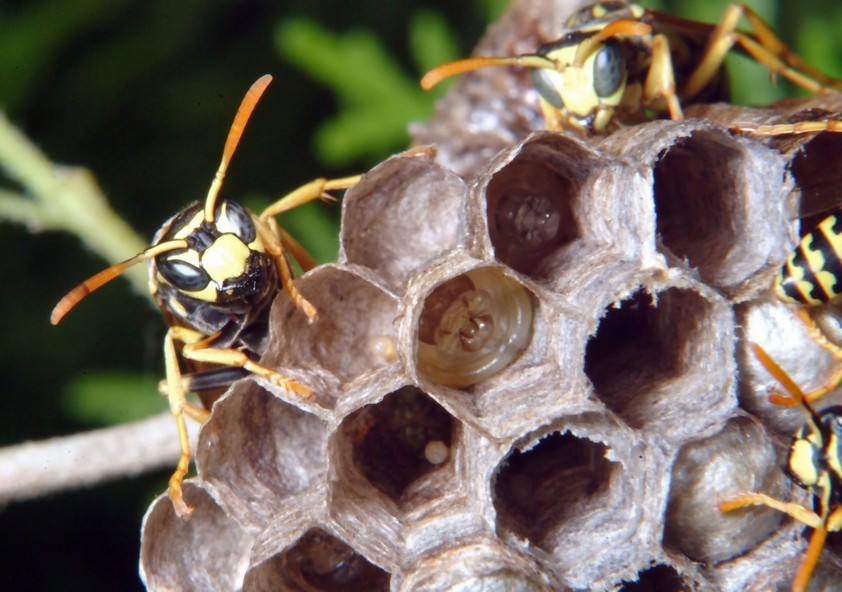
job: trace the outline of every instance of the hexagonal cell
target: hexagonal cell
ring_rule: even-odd
[[[394,343],[396,339],[395,318],[398,312],[395,297],[366,277],[335,265],[324,265],[295,281],[302,294],[318,309],[318,318],[311,324],[294,306],[286,293],[280,294],[273,305],[270,317],[272,337],[261,362],[269,367],[287,369],[290,374],[314,391],[314,397],[306,400],[296,396],[294,402],[331,409],[350,392],[362,391],[381,380],[384,375],[394,374],[395,355],[382,347],[383,342]],[[266,383],[266,388],[290,401],[290,394]]]
[[[327,426],[322,420],[280,400],[252,380],[238,382],[227,395],[217,403],[211,417],[200,434],[197,456],[197,465],[204,480],[212,485],[222,498],[227,508],[242,524],[261,531],[277,514],[279,508],[291,499],[323,486],[326,472]]]
[[[717,503],[743,492],[762,492],[779,499],[784,499],[791,488],[781,466],[783,458],[761,424],[750,417],[738,417],[729,421],[721,431],[683,446],[674,462],[664,532],[664,545],[694,560],[713,563],[729,559],[750,549],[777,530],[782,522],[782,515],[768,508],[756,507],[725,513],[719,511]]]
[[[451,446],[458,437],[459,423],[436,402],[416,387],[406,386],[386,396],[380,403],[367,405],[346,417],[340,428],[341,447],[351,447],[354,466],[374,487],[390,498],[401,508],[417,506],[421,501],[441,494],[441,479],[452,479],[452,468],[439,478],[430,479],[426,476],[445,467],[450,457]]]
[[[806,541],[800,534],[804,529],[800,524],[789,521],[784,527],[746,553],[728,561],[708,566],[705,571],[716,588],[725,592],[740,592],[744,590],[790,590],[793,578],[804,555]],[[822,566],[823,560],[821,560],[814,574],[815,584],[810,586],[809,590],[814,591],[821,590],[828,591],[835,588],[822,586],[823,573],[827,574],[826,568]],[[837,571],[832,581],[841,582]]]
[[[698,589],[698,585],[694,582],[684,577],[673,567],[669,565],[660,564],[651,567],[639,573],[637,580],[632,582],[624,582],[618,590],[618,592],[691,592]]]
[[[702,280],[715,286],[732,287],[765,264],[766,258],[760,260],[756,249],[742,248],[761,239],[771,246],[770,230],[777,232],[779,238],[785,236],[785,219],[769,205],[780,201],[784,176],[783,161],[769,157],[760,160],[734,139],[723,133],[696,131],[663,151],[654,166],[654,194],[657,217],[657,229],[665,246],[680,259],[685,259],[691,267],[697,268]]]
[[[292,546],[251,569],[246,575],[243,587],[244,592],[270,590],[305,592],[327,592],[386,591],[390,589],[390,574],[370,562],[342,540],[319,528],[311,528]]]
[[[406,592],[437,592],[443,590],[458,592],[469,592],[477,590],[495,590],[511,592],[561,592],[568,589],[549,571],[544,570],[533,558],[501,545],[497,540],[481,537],[458,540],[449,540],[442,546],[429,553],[414,564],[401,583],[399,590]]]
[[[578,286],[600,272],[594,268],[616,264],[617,258],[627,262],[645,252],[654,253],[654,217],[649,196],[650,190],[643,177],[624,161],[617,160],[593,149],[591,145],[566,135],[539,133],[499,155],[478,181],[471,199],[470,220],[481,257],[495,256],[498,260],[516,270],[557,289],[559,284]],[[578,267],[581,259],[587,260],[587,274]],[[577,280],[564,279],[574,273]]]
[[[506,166],[495,173],[486,187],[486,211],[489,234],[497,259],[518,271],[527,274],[533,272],[547,256],[581,237],[581,230],[574,215],[573,203],[581,189],[581,176],[569,170],[561,171],[553,168],[547,160],[524,150]]]
[[[799,216],[802,220],[801,235],[808,233],[822,217],[831,210],[838,209],[842,203],[842,171],[842,133],[820,133],[809,140],[795,154],[790,162],[789,169],[801,194]]]
[[[491,477],[491,498],[495,510],[498,536],[521,548],[527,540],[533,547],[549,554],[553,571],[571,588],[607,588],[645,568],[659,549],[651,545],[656,531],[650,520],[660,509],[658,490],[664,463],[662,451],[648,445],[633,431],[612,417],[597,413],[587,413],[576,416],[567,416],[516,441],[506,456],[499,459]]]
[[[585,329],[563,304],[536,287],[528,288],[503,267],[476,267],[478,262],[459,253],[415,277],[410,284],[400,321],[400,347],[406,359],[418,362],[408,365],[409,379],[440,402],[450,413],[498,438],[514,437],[543,424],[561,408],[592,409],[580,373],[572,372],[561,375],[552,334],[560,332],[573,343],[571,358],[575,362],[580,351],[574,345],[585,340]],[[539,304],[535,289],[541,293]]]
[[[240,588],[246,570],[253,538],[243,531],[236,521],[226,515],[200,483],[191,479],[184,482],[184,499],[194,510],[189,519],[179,518],[175,513],[171,502],[166,494],[157,498],[145,515],[142,528],[140,575],[148,590],[228,591]]]
[[[416,150],[389,159],[365,175],[360,183],[349,191],[343,202],[343,215],[340,260],[364,266],[376,271],[394,289],[402,288],[413,271],[428,261],[454,248],[464,241],[467,192],[466,184],[455,174],[435,163],[430,155]]]
[[[674,286],[652,294],[639,290],[628,298],[607,308],[596,333],[586,345],[585,372],[592,383],[596,396],[633,428],[650,429],[654,426],[669,439],[678,441],[724,419],[736,406],[733,351],[734,345],[731,310],[722,299],[703,286],[675,279],[671,282]]]
[[[416,362],[419,373],[430,380],[447,386],[464,387],[478,383],[496,374],[513,363],[529,345],[532,335],[534,301],[532,295],[525,287],[498,268],[476,268],[445,281],[436,287],[425,299],[419,320]]]
[[[494,484],[494,504],[498,514],[498,527],[515,533],[541,548],[547,549],[560,523],[578,515],[605,494],[614,472],[619,470],[619,465],[606,458],[607,448],[604,444],[577,437],[570,433],[552,432],[526,450],[514,449],[496,473]]]
[[[607,150],[635,160],[651,167],[651,179],[660,245],[675,266],[688,265],[697,269],[702,280],[721,289],[733,297],[743,299],[756,295],[756,286],[743,286],[744,282],[767,265],[767,261],[785,257],[790,230],[789,218],[784,205],[793,185],[785,173],[785,158],[778,152],[750,139],[734,137],[726,131],[703,121],[656,121],[623,129],[604,140],[601,145]]]
[[[809,218],[839,207],[841,202],[839,189],[842,184],[839,165],[842,154],[842,137],[837,133],[809,133],[773,136],[749,135],[753,139],[783,153],[788,160],[787,168],[795,183],[794,199],[787,205],[791,219],[808,218],[802,227],[811,228],[814,221]],[[842,109],[842,99],[835,92],[808,98],[790,99],[776,102],[768,108],[740,108],[725,104],[711,105],[693,105],[685,112],[690,117],[701,117],[727,126],[735,124],[788,124],[839,118],[839,113]]]

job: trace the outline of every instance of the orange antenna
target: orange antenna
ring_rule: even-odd
[[[475,57],[463,59],[441,65],[426,73],[421,80],[420,84],[424,90],[429,90],[446,78],[483,68],[495,66],[518,65],[533,68],[556,69],[556,63],[552,60],[542,56],[530,54],[520,56],[500,57]]]
[[[117,277],[138,263],[156,256],[161,253],[178,249],[185,249],[189,246],[185,240],[181,239],[166,242],[153,246],[125,261],[113,265],[97,273],[74,288],[63,297],[56,305],[51,313],[50,320],[52,325],[58,324],[64,316],[82,300],[91,293]]]
[[[240,104],[229,132],[224,148],[221,162],[213,180],[206,199],[204,214],[205,221],[213,223],[216,198],[220,190],[230,161],[236,149],[245,127],[257,103],[272,80],[272,75],[266,74],[253,83]]]
[[[595,34],[581,42],[578,46],[574,60],[573,65],[580,68],[584,63],[596,50],[600,43],[608,39],[622,34],[634,36],[642,36],[651,34],[653,28],[649,25],[636,20],[624,19],[610,23],[604,27]]]

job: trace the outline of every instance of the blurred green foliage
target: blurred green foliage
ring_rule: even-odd
[[[436,96],[418,88],[419,75],[433,65],[469,54],[490,19],[504,9],[505,1],[387,3],[316,0],[301,4],[227,0],[168,2],[164,0],[0,0],[0,108],[56,162],[89,167],[96,175],[114,208],[148,238],[169,215],[204,195],[218,163],[227,130],[244,91],[261,73],[272,72],[275,80],[253,116],[222,190],[257,210],[302,183],[318,176],[338,177],[363,171],[407,143],[406,123],[428,117]],[[162,374],[161,343],[164,328],[159,313],[116,282],[82,304],[56,329],[47,324],[48,313],[62,293],[106,264],[80,247],[75,237],[56,233],[34,235],[18,225],[3,224],[0,234],[0,270],[5,281],[0,297],[4,319],[0,353],[0,445],[64,434],[167,409],[155,386]],[[84,590],[140,588],[136,575],[139,518],[154,493],[164,489],[169,470],[147,478],[12,506],[0,513],[0,552],[7,560],[0,587],[17,590]],[[830,74],[842,75],[842,7],[834,0],[807,0],[799,4],[757,0],[749,3],[808,61]],[[323,262],[336,256],[338,207],[312,204],[283,216],[283,224]],[[786,83],[771,85],[767,72],[743,56],[730,56],[735,101],[742,104],[763,104],[794,91]],[[661,0],[642,4],[713,23],[722,13],[727,1]],[[21,192],[21,185],[0,178],[0,191]]]

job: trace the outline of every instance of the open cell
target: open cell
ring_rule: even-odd
[[[692,583],[687,581],[672,566],[660,564],[662,565],[656,565],[639,573],[638,580],[634,582],[624,582],[619,589],[620,592],[689,592],[696,588]]]
[[[368,405],[354,412],[346,418],[341,427],[343,446],[353,447],[352,458],[356,468],[374,487],[400,504],[411,498],[412,485],[429,473],[443,467],[451,456],[451,449],[459,423],[430,397],[415,387],[405,387],[388,395],[380,403]]]
[[[581,231],[574,213],[574,200],[578,199],[581,181],[568,172],[557,170],[541,156],[541,152],[525,151],[493,176],[486,189],[488,228],[491,242],[498,260],[525,274],[532,274],[546,257],[580,237]]]
[[[319,528],[311,528],[295,544],[251,570],[246,576],[243,590],[255,592],[265,590],[286,590],[300,592],[354,592],[364,590],[374,592],[390,590],[390,574],[370,562],[342,540]]]
[[[566,433],[552,432],[527,450],[514,450],[498,468],[493,485],[493,498],[498,517],[498,528],[510,531],[529,540],[539,547],[547,549],[554,534],[564,522],[599,505],[608,488],[613,473],[620,466],[606,458],[606,445]]]
[[[432,381],[446,386],[465,387],[478,383],[496,374],[511,364],[524,352],[531,342],[533,322],[533,296],[523,285],[496,268],[478,268],[454,277],[440,284],[429,294],[424,302],[418,325],[417,363],[419,372]]]
[[[657,424],[671,437],[679,438],[698,421],[697,429],[703,429],[714,418],[714,409],[721,409],[723,415],[737,405],[731,376],[727,369],[733,366],[732,336],[717,326],[718,315],[724,315],[723,321],[730,314],[726,306],[716,306],[707,298],[694,290],[674,287],[652,294],[640,290],[618,303],[606,308],[595,335],[587,342],[585,358],[585,373],[592,383],[596,396],[629,425],[640,430]]]

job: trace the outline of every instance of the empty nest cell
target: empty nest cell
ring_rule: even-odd
[[[822,133],[812,138],[796,151],[790,163],[790,171],[801,194],[800,205],[798,217],[801,221],[801,234],[807,234],[828,212],[842,208],[842,143],[842,133]]]
[[[729,309],[723,302],[716,308],[708,299],[713,295],[699,293],[692,289],[673,287],[651,294],[641,289],[622,301],[606,308],[595,335],[587,343],[585,357],[585,372],[592,383],[596,396],[629,425],[637,430],[659,425],[658,431],[670,438],[691,430],[695,421],[708,422],[714,408],[723,407],[725,413],[737,405],[732,391],[733,335],[722,331],[718,321],[729,319]],[[720,314],[726,315],[725,319],[718,318]]]
[[[747,250],[739,247],[751,240],[756,240],[754,233],[767,232],[764,221],[755,227],[749,215],[750,192],[761,192],[764,186],[759,183],[751,184],[744,171],[752,166],[750,156],[735,139],[722,132],[698,130],[663,150],[654,165],[654,196],[657,219],[657,230],[664,245],[675,255],[697,269],[703,280],[714,285],[732,285],[745,278],[735,277],[735,257],[745,257]],[[761,195],[757,202],[769,201],[769,196]],[[779,186],[783,180],[783,171],[780,172]]]
[[[493,481],[493,502],[498,515],[498,529],[511,532],[548,551],[553,552],[553,536],[561,524],[599,504],[607,489],[613,473],[620,466],[606,458],[607,447],[601,443],[578,437],[570,433],[553,432],[541,439],[527,450],[514,449],[499,466]]]
[[[631,582],[623,582],[622,586],[619,588],[619,592],[689,592],[696,589],[696,585],[682,576],[674,567],[667,565],[660,564],[651,567],[639,573],[637,581]]]
[[[355,592],[363,590],[374,592],[384,592],[390,589],[390,574],[370,562],[342,540],[320,528],[311,528],[293,545],[249,571],[246,576],[243,587],[244,592],[270,590],[305,592]]]

